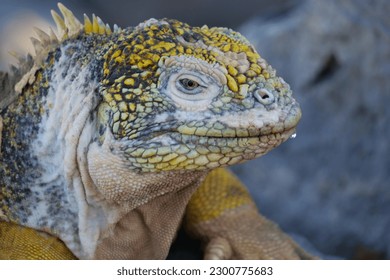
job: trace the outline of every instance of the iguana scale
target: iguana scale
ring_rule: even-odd
[[[312,258],[273,224],[258,214],[257,209],[246,190],[234,176],[222,168],[261,156],[291,137],[301,116],[300,108],[289,87],[241,34],[226,28],[193,27],[172,19],[148,20],[135,27],[112,29],[95,16],[81,24],[67,8],[59,4],[62,17],[52,10],[52,14],[57,26],[57,35],[37,30],[38,39],[32,39],[37,54],[21,58],[20,65],[13,69],[13,75],[2,74],[0,109],[0,149],[0,247],[4,258],[56,258],[73,256],[84,259],[164,259],[182,221],[192,235],[203,240],[205,247],[205,258],[219,259],[236,258]],[[30,246],[32,253],[23,255],[22,246]],[[42,249],[44,242],[51,245]]]

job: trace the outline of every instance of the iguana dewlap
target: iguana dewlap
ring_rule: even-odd
[[[270,222],[261,217],[244,187],[226,170],[216,168],[228,166],[261,156],[293,135],[301,114],[299,105],[293,98],[290,88],[242,35],[226,28],[191,27],[174,19],[148,20],[135,27],[111,29],[95,16],[81,24],[66,7],[59,5],[63,17],[52,11],[58,30],[49,34],[37,30],[39,39],[33,39],[37,55],[24,58],[11,76],[3,75],[0,109],[0,216],[1,224],[44,232],[60,239],[77,258],[88,259],[162,259],[166,256],[184,216],[187,229],[206,244],[205,258],[311,258]],[[5,236],[18,232],[0,227],[0,247],[4,245]]]

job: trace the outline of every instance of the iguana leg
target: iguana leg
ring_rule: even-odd
[[[0,221],[0,259],[5,260],[19,259],[28,260],[46,260],[75,259],[75,257],[64,244],[64,243],[57,238],[36,230],[8,222]]]
[[[186,212],[185,223],[187,230],[193,235],[201,239],[206,243],[204,259],[313,259],[313,257],[301,248],[289,237],[281,231],[277,225],[260,215],[255,205],[246,189],[237,178],[226,169],[216,169],[209,174],[204,182],[191,199]]]

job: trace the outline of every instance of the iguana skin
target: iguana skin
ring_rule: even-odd
[[[11,76],[3,75],[2,88],[0,107],[1,112],[0,203],[0,258],[68,258],[72,256],[83,259],[164,259],[182,221],[190,233],[204,241],[206,259],[260,259],[311,258],[273,224],[260,216],[248,193],[238,180],[226,170],[220,168],[261,156],[293,135],[301,114],[298,103],[293,99],[290,88],[258,54],[241,34],[225,28],[192,27],[175,20],[149,20],[133,28],[110,28],[94,16],[91,22],[87,16],[82,25],[67,8],[59,4],[63,18],[53,11],[58,36],[37,31],[39,40],[33,40],[37,55],[22,60]],[[16,253],[21,241],[29,248],[25,255]]]

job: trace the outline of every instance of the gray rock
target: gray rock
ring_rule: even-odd
[[[264,58],[268,60],[285,80],[289,82],[302,106],[303,117],[297,133],[297,138],[289,141],[271,153],[257,160],[239,166],[233,169],[250,188],[262,212],[281,226],[284,230],[304,237],[322,252],[344,258],[366,257],[390,258],[390,109],[390,2],[385,0],[368,1],[362,0],[308,1],[289,13],[277,18],[252,20],[243,25],[240,31],[245,34]]]

